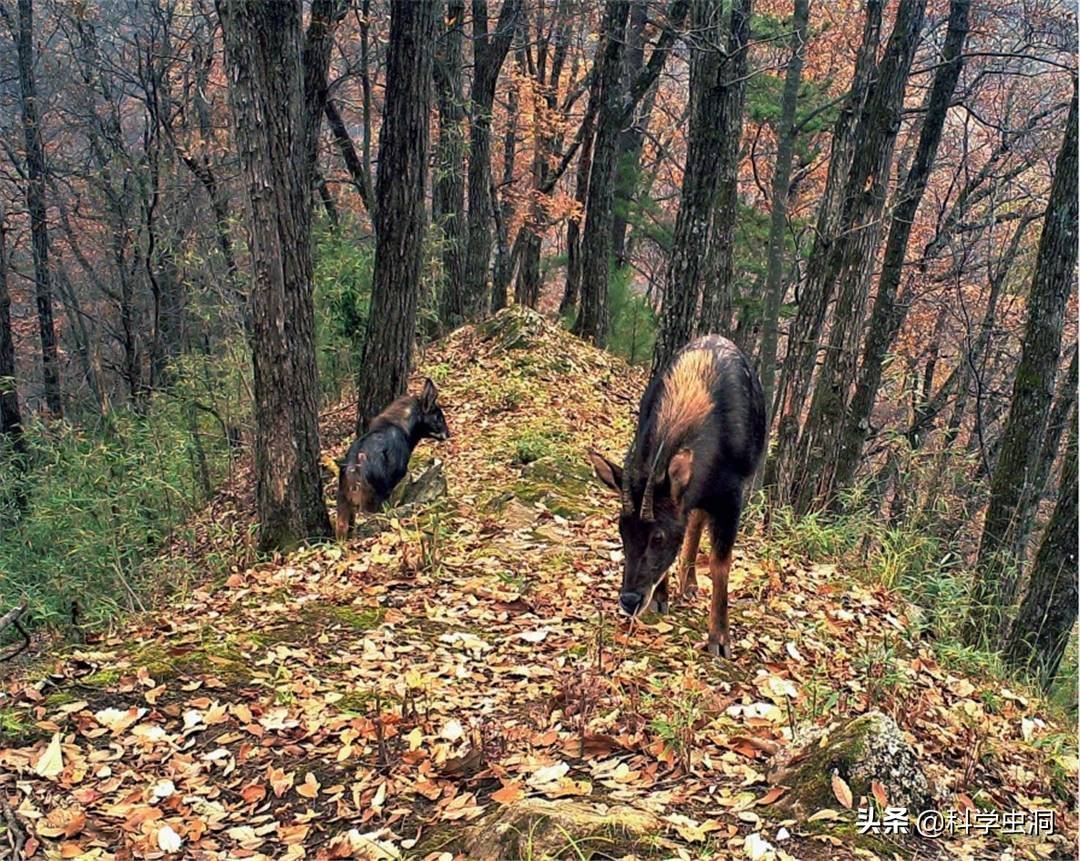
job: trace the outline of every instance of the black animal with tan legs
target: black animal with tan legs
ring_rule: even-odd
[[[663,613],[668,609],[669,569],[679,556],[679,595],[688,598],[696,594],[695,560],[702,531],[708,524],[712,543],[709,564],[712,587],[707,650],[714,654],[731,657],[728,623],[728,581],[733,549],[743,504],[744,488],[758,466],[765,444],[765,407],[761,385],[746,356],[730,340],[711,334],[694,341],[678,354],[670,367],[651,382],[642,399],[635,438],[622,468],[594,451],[589,454],[598,477],[621,495],[619,527],[623,545],[624,571],[619,601],[621,612],[634,618],[652,604]]]
[[[437,402],[437,390],[431,379],[426,379],[420,396],[404,396],[396,400],[371,421],[369,430],[351,444],[339,473],[335,532],[339,540],[345,538],[354,523],[357,512],[375,512],[379,509],[406,473],[412,452],[421,439],[447,440],[450,435],[443,412]]]

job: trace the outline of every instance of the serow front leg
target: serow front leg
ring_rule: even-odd
[[[710,574],[712,582],[712,593],[710,607],[707,649],[709,653],[729,659],[732,655],[729,638],[728,619],[728,582],[732,559],[732,554],[730,548],[724,557],[717,557],[715,551],[710,553]]]
[[[678,562],[678,597],[685,599],[691,599],[697,596],[696,560],[701,536],[706,520],[705,512],[698,510],[693,510],[690,515]]]

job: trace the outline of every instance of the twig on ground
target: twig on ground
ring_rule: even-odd
[[[13,626],[23,638],[23,642],[21,646],[11,653],[0,658],[0,663],[12,659],[27,649],[31,644],[31,638],[21,623],[20,618],[27,608],[25,604],[16,607],[3,614],[0,618],[0,634],[7,628]]]

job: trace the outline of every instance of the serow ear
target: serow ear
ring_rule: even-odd
[[[622,481],[622,468],[612,462],[595,451],[589,450],[588,455],[597,477],[610,488],[617,491],[621,491]]]
[[[692,478],[693,452],[688,449],[682,449],[672,457],[668,467],[668,475],[670,483],[672,500],[679,504]]]
[[[421,407],[425,411],[430,411],[435,407],[438,393],[436,386],[430,378],[426,378],[420,396]]]

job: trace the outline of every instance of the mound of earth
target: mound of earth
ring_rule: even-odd
[[[483,326],[459,330],[429,350],[419,371],[439,383],[453,435],[449,443],[421,445],[412,463],[416,494],[406,505],[367,519],[353,541],[316,543],[285,557],[247,564],[108,634],[48,656],[7,681],[0,704],[0,852],[18,842],[27,858],[613,858],[840,858],[936,852],[979,857],[1044,857],[1069,851],[1075,834],[1075,742],[1032,695],[941,665],[914,632],[902,600],[840,568],[787,557],[749,522],[737,547],[732,580],[733,661],[718,660],[701,652],[709,595],[627,629],[615,613],[620,564],[615,501],[586,472],[587,448],[619,456],[627,445],[644,375],[529,312],[510,309]],[[875,710],[889,715],[942,809],[1054,810],[1056,836],[959,834],[928,844],[858,835],[855,808],[878,802],[856,778],[812,794],[797,812],[782,801],[799,787],[770,779],[770,765],[801,742],[791,728],[833,726]],[[330,458],[348,446],[345,430],[325,443]]]

